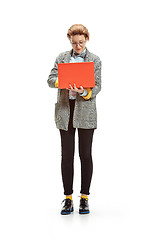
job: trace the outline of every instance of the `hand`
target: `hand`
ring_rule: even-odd
[[[69,84],[70,88],[71,89],[66,88],[69,90],[73,90],[71,91],[77,92],[82,94],[84,91],[83,87],[81,85],[79,89],[78,87],[77,89],[76,84],[74,84],[74,88],[70,85]]]

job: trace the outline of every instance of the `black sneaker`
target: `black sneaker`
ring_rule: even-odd
[[[65,199],[63,200],[64,204],[62,208],[61,213],[62,215],[66,215],[71,214],[71,211],[72,213],[74,209],[73,206],[73,201],[69,199]]]
[[[81,198],[80,200],[79,213],[80,214],[86,214],[90,213],[89,209],[88,200],[89,199]]]

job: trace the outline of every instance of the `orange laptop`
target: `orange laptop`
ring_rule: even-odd
[[[78,63],[59,63],[58,66],[58,84],[60,89],[63,89],[70,88],[69,84],[70,85],[73,87],[75,82],[77,88],[80,88],[81,85],[84,88],[90,88],[95,87],[95,79],[94,66],[94,62],[80,62]]]

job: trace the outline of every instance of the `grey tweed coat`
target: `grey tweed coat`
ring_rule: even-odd
[[[84,61],[87,62],[94,62],[95,72],[95,87],[90,90],[92,90],[92,94],[90,100],[86,100],[78,94],[77,94],[75,103],[75,107],[73,117],[73,127],[75,128],[92,129],[96,129],[97,127],[97,120],[96,99],[96,95],[100,92],[101,88],[101,61],[99,57],[94,54],[89,52],[87,48],[86,55]],[[69,118],[70,114],[69,99],[69,91],[65,89],[58,89],[57,102],[55,105],[55,116],[56,128],[68,131]],[[54,88],[55,88],[55,82],[57,79],[58,75],[57,64],[60,63],[66,63],[70,62],[71,55],[73,50],[69,51],[67,51],[60,54],[59,55],[56,59],[53,69],[51,71],[47,81],[49,85],[49,87]]]

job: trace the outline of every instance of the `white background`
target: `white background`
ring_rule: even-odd
[[[149,239],[160,240],[160,234],[159,230],[160,222],[160,97],[160,9],[158,0],[144,0],[80,1],[29,0],[25,1],[15,0],[1,1],[0,8],[1,40],[0,47],[0,122],[1,153],[0,160],[0,235],[1,240],[15,239],[32,240],[67,239],[98,238],[111,240],[126,239]],[[99,56],[102,61],[102,90],[97,97],[98,121],[98,128],[94,134],[93,151],[94,169],[91,192],[89,199],[91,214],[87,216],[78,216],[80,181],[80,167],[77,144],[76,144],[74,190],[73,196],[75,211],[71,216],[60,216],[61,202],[64,198],[60,167],[60,137],[54,123],[54,105],[56,101],[57,90],[49,88],[47,84],[47,79],[56,57],[61,52],[72,49],[66,36],[68,28],[74,23],[83,23],[90,31],[90,40],[87,45],[88,49]]]

